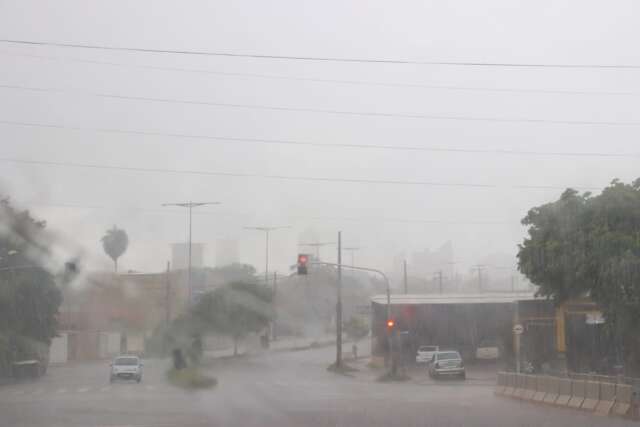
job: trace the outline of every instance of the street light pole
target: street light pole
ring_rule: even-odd
[[[342,265],[341,230],[338,234],[337,271],[338,278],[337,283],[337,295],[336,318],[336,349],[337,353],[336,358],[336,368],[339,369],[342,364],[342,289]]]
[[[192,301],[193,294],[192,285],[192,211],[194,207],[198,207],[206,205],[217,205],[221,202],[196,202],[188,201],[190,202],[178,203],[165,203],[160,206],[164,206],[162,207],[171,206],[183,207],[188,208],[188,278],[187,282],[188,294],[188,304],[191,305]]]
[[[269,279],[269,236],[270,232],[276,230],[281,229],[292,228],[289,226],[280,226],[274,227],[260,226],[258,227],[244,227],[244,229],[251,230],[256,230],[265,232],[265,285],[268,285]]]
[[[385,273],[380,270],[369,268],[343,265],[334,263],[322,262],[310,262],[309,265],[319,265],[330,266],[355,270],[360,271],[366,271],[376,273],[380,275],[385,282],[386,288],[387,303],[386,308],[386,313],[387,323],[391,318],[391,293],[390,282],[388,278]],[[387,331],[388,336],[388,340],[390,352],[392,353],[393,347],[393,343],[390,335]]]

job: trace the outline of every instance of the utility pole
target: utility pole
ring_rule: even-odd
[[[485,266],[483,265],[477,265],[471,268],[473,269],[470,270],[477,270],[478,276],[478,291],[481,292],[482,292],[483,288],[482,283],[482,272],[485,268]]]
[[[187,283],[188,291],[188,305],[191,305],[193,301],[192,299],[193,295],[192,284],[192,211],[194,207],[198,207],[206,205],[217,205],[221,203],[217,202],[190,202],[192,201],[184,203],[165,203],[161,205],[164,207],[168,206],[172,206],[183,207],[188,208],[188,279]]]
[[[165,321],[167,327],[170,322],[171,317],[170,294],[171,289],[170,288],[170,262],[167,260],[166,278],[165,276],[166,281],[165,300]]]
[[[407,268],[407,261],[405,260],[403,260],[403,268],[404,286],[404,293],[407,294],[408,294],[408,287]]]
[[[520,333],[516,333],[516,331],[513,331],[514,335],[515,356],[516,362],[516,372],[518,375],[521,371],[521,362],[520,358],[521,348],[521,338]],[[520,325],[519,302],[515,300],[514,321],[514,325]]]
[[[336,316],[336,360],[335,365],[336,369],[340,368],[342,364],[342,295],[341,291],[342,285],[342,271],[341,238],[341,230],[338,233],[337,273],[337,293]]]
[[[252,230],[256,230],[265,232],[265,273],[265,285],[268,286],[269,276],[269,236],[270,232],[275,230],[289,228],[291,227],[289,226],[269,227],[263,226],[258,227],[244,227],[244,229]]]
[[[439,293],[442,294],[443,292],[443,274],[442,270],[436,271],[434,275],[438,277],[439,289]]]
[[[392,322],[391,313],[391,290],[390,283],[388,278],[384,272],[380,270],[370,268],[351,266],[341,266],[348,269],[360,271],[364,271],[377,273],[382,277],[384,281],[386,286],[386,290],[387,300],[386,308],[387,326],[391,320]],[[340,268],[341,264],[330,263],[326,262],[310,262],[309,265],[319,265],[330,266]],[[387,333],[389,348],[392,349],[392,343],[391,336],[388,326],[387,329]],[[336,344],[341,346],[341,340],[336,340]],[[385,366],[387,366],[387,362],[385,359]],[[341,359],[341,352],[339,356]],[[339,293],[340,297],[341,302],[341,296]]]
[[[460,284],[458,280],[457,274],[455,266],[458,263],[454,261],[450,262],[445,263],[450,267],[451,279],[451,289],[456,288],[454,289],[459,290],[460,286]]]
[[[273,315],[274,317],[272,323],[272,328],[271,326],[272,332],[272,340],[276,340],[276,328],[275,324],[276,314],[276,306],[277,284],[277,272],[273,272],[273,288],[272,295]]]

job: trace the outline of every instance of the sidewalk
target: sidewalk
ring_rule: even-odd
[[[242,342],[238,347],[238,355],[253,354],[259,353],[265,351],[285,351],[300,350],[320,346],[330,345],[335,343],[335,336],[325,335],[320,337],[297,337],[293,336],[283,337],[278,337],[275,341],[271,341],[269,349],[255,348],[251,348]],[[219,350],[205,350],[204,357],[213,359],[229,357],[233,356],[233,347]]]

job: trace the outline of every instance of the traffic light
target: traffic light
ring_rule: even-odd
[[[299,254],[298,257],[297,267],[297,271],[299,275],[304,275],[308,274],[308,266],[307,266],[309,259],[308,255],[304,254]]]
[[[387,328],[390,332],[391,331],[394,329],[395,325],[395,320],[393,319],[388,319],[387,322]]]

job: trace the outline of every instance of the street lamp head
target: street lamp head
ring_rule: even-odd
[[[217,205],[222,204],[219,202],[184,202],[180,203],[164,203],[160,205],[164,207],[168,206],[187,207],[194,208],[192,207],[197,207],[207,205]]]
[[[272,227],[262,226],[259,227],[245,226],[244,229],[250,230],[267,231],[271,231],[280,229],[284,229],[291,228],[291,226],[276,226]]]

